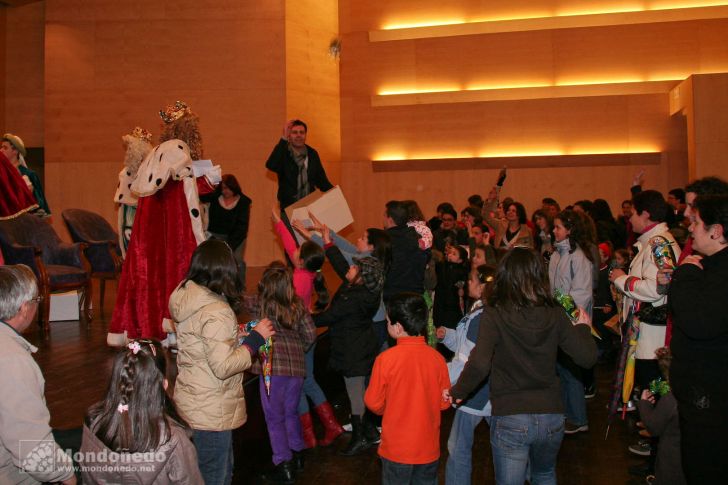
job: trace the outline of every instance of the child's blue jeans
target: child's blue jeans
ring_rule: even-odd
[[[447,445],[449,454],[446,465],[446,485],[458,485],[471,483],[472,465],[472,450],[474,439],[474,433],[475,429],[484,418],[489,422],[491,417],[480,416],[468,413],[458,408],[455,414],[452,425]]]

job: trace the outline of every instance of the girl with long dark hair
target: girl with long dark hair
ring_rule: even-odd
[[[593,303],[593,266],[589,243],[590,228],[587,224],[586,217],[572,210],[566,210],[559,213],[554,219],[554,228],[555,250],[550,259],[548,271],[552,291],[559,290],[564,294],[573,297],[575,304],[591,315]],[[565,433],[570,434],[588,431],[588,427],[583,370],[574,364],[573,360],[565,355],[559,355],[557,370],[563,385],[563,398],[566,411],[566,422]]]
[[[176,324],[178,343],[178,375],[175,387],[175,401],[181,414],[194,430],[194,440],[201,472],[206,484],[231,484],[233,465],[232,431],[246,422],[246,410],[242,384],[244,371],[250,368],[259,348],[267,338],[275,334],[270,320],[263,318],[248,336],[244,345],[238,347],[238,326],[236,314],[242,307],[240,295],[242,289],[232,251],[224,241],[208,240],[199,245],[193,254],[190,267],[185,278],[171,295],[169,305],[170,313]]]
[[[559,380],[554,371],[559,347],[581,366],[591,366],[596,362],[597,354],[596,347],[590,334],[588,312],[581,312],[579,322],[573,324],[551,294],[547,274],[539,256],[527,248],[514,248],[503,257],[496,271],[491,306],[485,307],[481,316],[477,341],[457,383],[444,397],[459,403],[470,395],[486,377],[490,376],[490,398],[492,406],[490,437],[497,484],[523,484],[526,478],[526,468],[530,465],[532,483],[555,483],[556,460],[563,436],[564,422]]]
[[[448,458],[446,468],[446,485],[456,485],[471,483],[472,467],[472,449],[475,429],[483,419],[490,420],[491,407],[489,403],[489,384],[485,381],[462,405],[457,408],[448,439]],[[454,330],[443,327],[438,328],[437,336],[447,348],[456,353],[448,365],[448,369],[451,383],[455,383],[460,375],[476,342],[479,330],[480,318],[484,306],[488,304],[493,289],[495,268],[487,265],[481,265],[472,270],[468,283],[468,295],[473,301],[471,308]]]
[[[293,282],[296,294],[302,299],[307,310],[311,311],[312,293],[316,291],[316,301],[312,310],[319,311],[325,309],[331,299],[321,270],[325,260],[325,255],[321,246],[311,241],[309,237],[298,248],[291,233],[280,219],[277,211],[273,210],[272,215],[274,226],[282,242],[287,255],[293,265]],[[305,353],[306,374],[303,385],[298,408],[306,448],[312,448],[318,445],[330,446],[344,431],[336,417],[332,406],[315,378],[314,371],[314,365],[315,343]],[[315,411],[324,427],[325,433],[322,439],[317,440],[313,425],[313,420],[309,403],[309,398],[313,404]],[[292,226],[297,228],[298,221],[293,220]]]
[[[275,469],[266,477],[275,482],[289,482],[293,480],[296,468],[303,468],[303,457],[300,453],[306,448],[298,413],[299,401],[306,371],[304,353],[315,341],[316,331],[310,313],[294,290],[292,272],[282,261],[275,261],[266,268],[258,285],[258,293],[254,298],[246,297],[246,304],[250,302],[249,311],[259,319],[268,319],[273,322],[273,326],[276,333],[272,355],[270,383],[266,386],[260,362],[256,361],[251,368],[252,373],[260,375],[260,395],[273,453],[272,459]]]
[[[83,481],[87,483],[118,483],[129,480],[142,484],[202,483],[195,450],[188,436],[189,429],[183,419],[179,417],[173,404],[166,392],[168,382],[166,378],[166,358],[164,350],[158,341],[141,339],[132,341],[115,356],[110,380],[104,399],[91,407],[84,422],[83,441],[80,449]],[[108,456],[110,452],[121,454],[117,460],[101,462],[99,457]]]
[[[554,249],[553,244],[553,238],[552,234],[553,230],[553,222],[550,216],[542,209],[538,209],[533,214],[531,219],[534,225],[536,231],[536,235],[534,239],[536,251],[543,256],[545,261],[548,261]]]

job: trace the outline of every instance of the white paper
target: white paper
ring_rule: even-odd
[[[194,160],[191,162],[193,173],[196,178],[206,174],[206,173],[213,168],[213,164],[211,160],[208,159],[204,160]]]
[[[340,187],[338,186],[324,193],[317,191],[306,197],[313,200],[307,205],[305,205],[305,198],[295,204],[300,206],[293,209],[287,209],[287,213],[290,221],[299,220],[303,222],[305,226],[310,226],[312,223],[309,217],[309,213],[311,214],[324,224],[337,233],[354,222],[353,217],[342,191]],[[299,245],[304,239],[294,230],[295,235]]]

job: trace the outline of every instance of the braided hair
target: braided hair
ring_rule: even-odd
[[[166,356],[160,343],[155,340],[140,339],[132,341],[115,356],[110,379],[105,398],[91,407],[86,418],[86,424],[97,437],[110,449],[116,452],[124,452],[133,453],[154,451],[170,439],[172,422],[185,427],[186,423],[178,416],[171,399],[166,395]]]

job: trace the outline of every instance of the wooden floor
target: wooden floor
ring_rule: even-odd
[[[50,334],[46,337],[34,325],[25,336],[40,349],[35,355],[46,379],[46,399],[51,415],[51,425],[55,428],[71,428],[80,426],[87,408],[103,396],[115,350],[106,347],[106,334],[115,296],[115,285],[111,284],[108,289],[103,315],[97,307],[96,318],[89,324],[76,321],[52,323]],[[598,391],[597,397],[588,401],[590,432],[565,437],[559,457],[557,471],[559,484],[576,484],[611,485],[629,483],[628,467],[642,462],[626,450],[634,436],[633,422],[617,420],[611,425],[609,436],[604,440],[607,422],[606,405],[612,372],[609,368],[597,367]],[[346,443],[345,435],[330,447],[311,450],[307,453],[306,467],[296,483],[303,484],[336,484],[359,485],[379,483],[381,468],[375,449],[354,458],[337,456],[336,451]],[[235,484],[260,483],[255,474],[269,465],[270,451],[259,401],[258,386],[254,381],[245,386],[249,421],[235,433]],[[325,336],[317,347],[316,375],[341,419],[346,419],[348,406],[342,380],[326,370],[327,342]],[[492,484],[494,480],[487,425],[481,424],[477,430],[474,451],[473,483]],[[447,449],[447,440],[453,415],[452,410],[443,413],[440,477],[443,484]],[[260,274],[260,269],[249,270],[248,288],[254,288],[253,282]],[[97,295],[94,304],[99,305]]]

